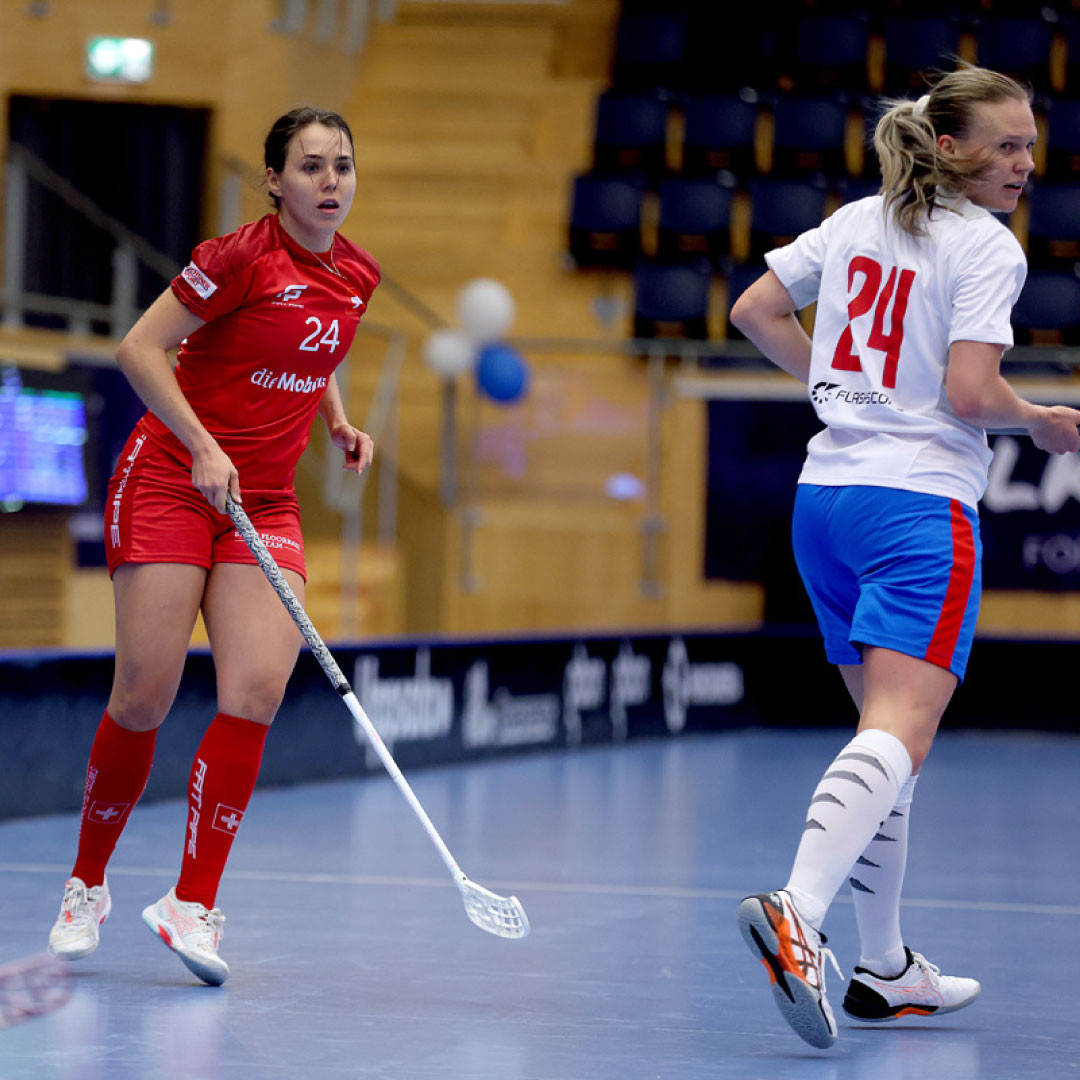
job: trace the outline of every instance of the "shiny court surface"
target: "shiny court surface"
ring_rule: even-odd
[[[763,968],[748,953],[734,924],[738,897],[783,885],[811,789],[847,734],[753,731],[523,757],[415,773],[414,788],[467,874],[486,887],[521,896],[534,928],[528,940],[503,942],[474,928],[432,847],[391,782],[383,777],[256,793],[218,899],[228,918],[222,951],[233,976],[223,988],[203,987],[143,926],[139,911],[169,888],[179,859],[185,808],[178,802],[143,806],[134,814],[109,873],[115,905],[97,954],[75,965],[76,994],[60,1013],[0,1032],[0,1076],[7,1080],[246,1080],[252,1078],[435,1080],[777,1080],[996,1080],[1080,1076],[1075,974],[1080,967],[1080,737],[965,734],[942,736],[917,787],[904,921],[908,942],[948,971],[980,978],[984,994],[972,1008],[939,1019],[863,1028],[841,1018],[841,1040],[832,1051],[815,1051],[794,1036],[775,1013]],[[0,883],[4,890],[0,963],[42,948],[70,866],[77,820],[67,816],[0,824]],[[844,896],[831,911],[825,928],[845,970],[857,962],[852,908]]]

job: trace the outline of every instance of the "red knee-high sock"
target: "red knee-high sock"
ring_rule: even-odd
[[[253,791],[259,771],[268,726],[218,712],[210,725],[195,756],[188,788],[188,820],[183,861],[175,896],[182,901],[196,901],[212,909],[231,846]]]
[[[99,725],[91,751],[84,795],[77,855],[72,876],[81,878],[89,888],[102,884],[107,864],[133,807],[144,791],[152,765],[157,731],[131,731],[118,725],[106,711]]]

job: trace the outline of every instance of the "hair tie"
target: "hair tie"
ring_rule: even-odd
[[[921,118],[925,116],[930,102],[930,94],[924,94],[913,104],[913,116]]]

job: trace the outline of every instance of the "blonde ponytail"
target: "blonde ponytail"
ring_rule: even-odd
[[[936,206],[949,206],[948,194],[962,194],[971,180],[978,178],[985,165],[985,160],[943,153],[936,140],[945,133],[961,140],[972,126],[974,106],[1014,99],[1030,103],[1030,92],[1010,77],[964,63],[957,70],[942,76],[920,100],[886,100],[885,110],[876,126],[873,141],[881,166],[886,213],[891,214],[897,225],[911,236],[924,235],[929,215]]]

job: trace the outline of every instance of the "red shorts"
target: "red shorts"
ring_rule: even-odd
[[[257,564],[229,517],[216,511],[192,484],[190,470],[137,427],[129,438],[109,484],[105,510],[105,544],[110,577],[123,563],[184,563],[209,568],[218,563]],[[280,567],[296,571],[307,580],[298,501],[293,490],[268,491],[242,490],[244,509]]]

